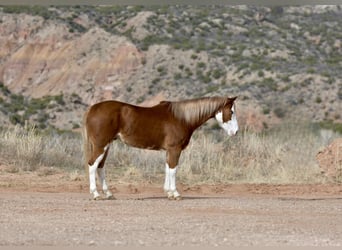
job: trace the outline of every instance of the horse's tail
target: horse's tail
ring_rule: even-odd
[[[87,110],[84,115],[83,118],[83,126],[82,130],[83,144],[83,151],[84,163],[86,174],[89,178],[89,161],[91,156],[92,150],[93,152],[93,147],[90,141],[89,140],[89,136],[87,130],[86,121],[89,110]]]

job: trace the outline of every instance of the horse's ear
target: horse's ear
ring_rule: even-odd
[[[234,96],[236,97],[228,98],[230,102],[234,103],[233,102],[238,98],[238,96]]]

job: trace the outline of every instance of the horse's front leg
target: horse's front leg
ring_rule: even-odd
[[[179,159],[181,153],[181,149],[172,149],[167,151],[167,162],[165,168],[165,175],[164,190],[170,200],[181,200],[182,198],[180,194],[178,192],[176,188],[176,177],[177,167]]]

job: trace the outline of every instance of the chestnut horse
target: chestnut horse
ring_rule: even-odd
[[[125,143],[131,146],[139,148],[158,150],[166,150],[166,158],[164,190],[169,199],[182,199],[176,188],[176,174],[178,162],[181,153],[187,146],[194,131],[209,119],[215,117],[221,127],[231,136],[236,134],[238,130],[238,125],[235,110],[234,102],[236,98],[220,97],[206,97],[175,102],[163,101],[152,107],[141,107],[117,101],[106,101],[98,103],[90,107],[85,114],[84,119],[84,148],[87,172],[89,170],[90,192],[95,200],[101,198],[96,187],[96,171],[106,199],[114,198],[112,194],[108,189],[105,179],[105,174],[104,165],[110,145],[115,139],[120,139]]]

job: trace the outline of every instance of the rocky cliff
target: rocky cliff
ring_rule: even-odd
[[[0,12],[0,79],[1,83],[0,106],[2,114],[10,118],[1,118],[2,123],[13,123],[27,121],[35,122],[46,112],[46,123],[62,129],[76,128],[80,125],[82,114],[88,105],[107,99],[116,99],[137,104],[152,105],[164,98],[173,100],[214,95],[238,95],[241,124],[261,130],[283,120],[299,118],[314,121],[332,120],[336,123],[342,123],[342,47],[341,42],[342,12],[340,6],[262,7],[228,6],[193,7],[189,6],[90,6],[48,7],[4,6]],[[34,111],[27,107],[43,98],[49,103]],[[59,102],[46,96],[62,96],[64,102]],[[11,107],[20,100],[26,104],[16,108]]]

